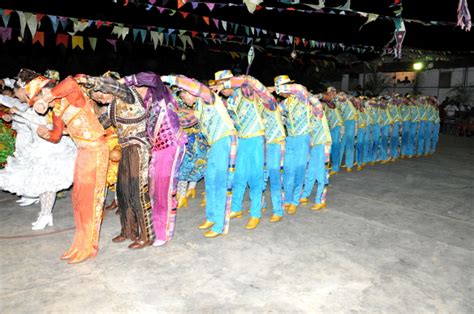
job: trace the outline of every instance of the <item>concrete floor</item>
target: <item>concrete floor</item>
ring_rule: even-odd
[[[70,229],[73,225],[70,198],[60,199],[55,206],[55,226],[39,232],[30,231],[30,222],[36,219],[38,205],[23,208],[16,205],[16,197],[5,193],[0,194],[0,312],[5,313],[70,312],[302,312],[333,313],[337,312],[474,313],[474,138],[441,137],[438,151],[434,157],[406,160],[391,164],[368,167],[361,173],[339,174],[332,178],[327,211],[320,213],[311,212],[308,206],[299,208],[298,213],[276,224],[269,224],[270,212],[265,213],[261,225],[254,231],[243,230],[247,219],[233,220],[229,236],[206,240],[196,228],[204,217],[198,199],[191,201],[188,209],[179,210],[177,228],[174,240],[162,248],[148,247],[139,251],[130,251],[125,244],[115,244],[110,241],[119,231],[119,217],[109,213],[103,223],[98,257],[88,262],[71,266],[57,259],[69,245],[73,234]]]

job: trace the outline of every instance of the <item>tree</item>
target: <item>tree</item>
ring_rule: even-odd
[[[389,87],[388,78],[381,73],[377,72],[377,65],[371,65],[366,65],[372,73],[368,74],[368,78],[366,82],[365,83],[364,89],[366,90],[366,94],[372,96],[376,96],[380,95],[383,91]]]
[[[465,86],[461,83],[457,83],[454,87],[450,89],[448,95],[450,95],[451,99],[455,101],[456,103],[465,105],[469,104],[472,100],[473,98],[473,94],[471,90],[466,86]]]

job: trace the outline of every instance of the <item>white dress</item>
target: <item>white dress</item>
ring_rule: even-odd
[[[15,154],[7,158],[7,164],[4,169],[0,170],[0,189],[5,190],[18,195],[30,197],[37,197],[46,192],[56,192],[70,187],[73,182],[74,166],[77,150],[75,145],[69,137],[63,136],[60,142],[55,144],[45,140],[39,137],[36,132],[38,125],[48,125],[46,116],[39,115],[31,108],[26,110],[22,115],[28,118],[28,121],[20,116],[14,115],[13,127],[17,130],[17,140]]]

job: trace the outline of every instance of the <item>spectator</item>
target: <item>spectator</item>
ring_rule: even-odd
[[[444,109],[444,110],[446,114],[444,124],[446,134],[447,133],[453,133],[456,115],[456,114],[459,110],[459,109],[455,104],[449,103]]]

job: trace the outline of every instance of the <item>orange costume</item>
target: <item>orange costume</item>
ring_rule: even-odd
[[[50,133],[50,141],[55,142],[59,141],[65,128],[75,143],[78,149],[74,173],[74,180],[72,198],[72,202],[76,227],[73,243],[69,250],[62,255],[60,259],[68,259],[70,263],[78,263],[96,255],[98,251],[98,243],[104,203],[109,151],[105,138],[105,132],[94,112],[93,107],[89,99],[85,97],[80,87],[72,77],[68,77],[51,90],[54,99],[53,120],[54,129]]]

